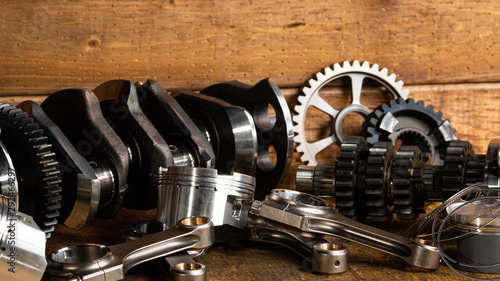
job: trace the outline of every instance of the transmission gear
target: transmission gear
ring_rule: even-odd
[[[371,221],[375,221],[386,222],[392,220],[392,213],[389,209],[388,194],[387,186],[390,181],[390,173],[395,154],[395,150],[391,142],[379,142],[369,149],[369,155],[367,159],[366,169],[365,186],[364,190],[366,201],[366,206],[368,209],[368,216]]]
[[[296,124],[293,131],[296,133],[295,140],[298,144],[297,151],[302,154],[301,161],[311,164],[316,164],[316,155],[327,147],[334,143],[340,144],[344,141],[344,137],[341,131],[341,125],[345,116],[350,113],[355,112],[361,114],[364,118],[372,111],[361,103],[360,99],[362,94],[363,81],[367,78],[373,80],[385,88],[392,98],[397,99],[406,99],[410,91],[402,89],[403,81],[396,81],[396,74],[388,75],[388,70],[384,68],[380,70],[377,64],[371,65],[366,61],[361,65],[359,61],[355,60],[352,64],[346,60],[341,67],[337,62],[332,68],[326,67],[323,72],[318,72],[315,79],[309,80],[309,86],[304,87],[302,91],[303,95],[299,96],[298,101],[299,105],[295,107],[296,114],[293,119]],[[309,107],[314,107],[320,110],[329,116],[332,120],[331,129],[331,135],[323,139],[312,142],[306,141],[305,128],[305,124],[306,114]],[[321,89],[334,80],[345,77],[349,77],[351,82],[351,103],[339,108],[335,108],[322,98],[319,93]]]
[[[400,219],[416,219],[420,213],[424,213],[425,200],[424,196],[423,183],[421,176],[423,167],[425,166],[426,161],[420,149],[415,146],[403,146],[397,151],[393,167],[392,178],[392,195],[394,207],[394,211]]]
[[[367,145],[365,139],[361,137],[349,136],[343,143],[335,164],[335,196],[336,206],[340,213],[345,216],[354,219],[360,218],[362,216],[358,209],[358,187],[364,183],[364,168],[365,168],[363,159],[367,158],[363,156],[367,153]]]
[[[425,107],[423,100],[416,103],[412,98],[406,100],[398,99],[391,100],[375,109],[367,118],[363,125],[368,144],[373,144],[379,141],[392,141],[395,145],[399,140],[402,145],[418,146],[427,155],[431,156],[431,163],[434,165],[443,165],[444,151],[450,141],[459,140],[455,134],[455,130],[450,124],[449,120],[442,120],[442,112],[434,112],[434,107],[431,105]]]
[[[19,108],[5,104],[0,104],[0,125],[1,133],[0,138],[12,160],[16,172],[19,185],[19,210],[23,213],[33,216],[40,229],[46,233],[46,238],[49,238],[57,221],[59,214],[61,195],[60,197],[61,188],[58,184],[61,182],[59,166],[52,151],[52,146],[49,141],[44,132],[35,121]]]

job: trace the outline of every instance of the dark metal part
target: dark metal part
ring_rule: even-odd
[[[153,80],[149,80],[145,83],[137,86],[137,91],[139,103],[142,111],[167,143],[174,147],[174,165],[179,166],[182,162],[182,166],[187,166],[213,168],[215,167],[215,154],[209,142],[196,125],[173,97],[159,84]],[[179,149],[181,153],[177,153]]]
[[[243,107],[251,113],[257,129],[258,154],[257,161],[257,170],[255,175],[257,183],[255,194],[255,199],[262,199],[273,189],[280,186],[284,182],[292,161],[293,151],[293,127],[291,115],[285,99],[276,84],[270,79],[264,79],[252,87],[252,86],[236,81],[220,84],[213,85],[202,90],[201,93],[221,99],[231,104]],[[271,152],[274,148],[276,154],[274,163]]]
[[[252,117],[248,111],[242,107],[232,105],[222,100],[209,96],[195,93],[188,90],[182,89],[172,94],[172,95],[190,117],[204,135],[208,138],[216,156],[216,164],[215,168],[221,173],[230,174],[234,172],[242,173],[247,175],[254,176],[256,172],[257,146],[257,133],[255,124]]]
[[[59,216],[60,203],[61,198],[60,194],[61,190],[60,184],[61,180],[59,167],[54,153],[52,150],[52,145],[42,129],[27,113],[16,107],[5,104],[0,104],[0,140],[4,145],[12,161],[15,171],[10,171],[17,179],[19,186],[18,191],[19,199],[19,211],[34,217],[34,219],[42,231],[46,232],[46,237],[49,238],[52,232]],[[9,194],[3,194],[9,196]]]
[[[443,165],[444,152],[450,141],[459,140],[455,134],[455,129],[451,127],[449,120],[442,120],[442,112],[434,112],[434,107],[431,105],[425,107],[423,101],[416,102],[411,98],[406,100],[400,99],[392,100],[378,107],[369,115],[363,125],[368,144],[373,144],[379,141],[392,141],[395,145],[399,140],[401,145],[412,145],[417,146],[426,154],[432,156],[432,165]]]
[[[58,125],[61,130],[76,149],[87,161],[94,162],[102,169],[108,172],[103,173],[111,176],[113,184],[106,190],[101,186],[101,196],[99,200],[99,207],[97,211],[96,217],[103,218],[110,218],[115,216],[123,201],[124,196],[127,189],[127,178],[129,166],[129,157],[128,149],[111,127],[106,121],[101,111],[99,102],[96,96],[89,90],[68,89],[53,94],[46,99],[41,105],[48,117]]]
[[[144,114],[140,106],[140,99],[144,97],[138,95],[135,86],[131,81],[123,80],[113,80],[100,85],[93,91],[100,101],[100,106],[103,116],[126,146],[128,150],[129,166],[127,179],[128,189],[123,202],[123,207],[137,209],[152,209],[156,208],[158,199],[156,188],[151,176],[156,174],[160,167],[165,167],[174,165],[174,159],[171,151],[168,145],[153,125]]]
[[[341,149],[336,160],[335,181],[335,196],[336,206],[340,214],[353,219],[362,219],[365,215],[360,209],[364,207],[358,204],[361,196],[360,191],[363,187],[365,175],[364,170],[366,162],[366,156],[368,153],[367,143],[363,137],[353,136],[349,136],[341,146]]]
[[[87,226],[94,217],[97,211],[99,203],[101,190],[101,184],[96,175],[94,170],[87,160],[83,157],[78,152],[58,126],[49,118],[38,104],[32,101],[26,101],[18,105],[25,111],[43,128],[47,136],[53,144],[53,149],[61,170],[61,176],[62,180],[60,184],[62,188],[61,195],[62,195],[61,206],[59,221],[70,227],[82,227]]]

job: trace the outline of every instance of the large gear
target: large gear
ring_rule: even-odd
[[[362,171],[364,167],[363,160],[365,158],[363,154],[368,151],[365,139],[361,137],[349,136],[343,143],[335,164],[335,196],[336,206],[340,213],[345,216],[354,219],[359,219],[362,215],[358,209],[358,194],[360,185],[364,184],[364,172]]]
[[[387,188],[390,177],[390,172],[395,154],[395,150],[391,142],[379,142],[374,144],[372,148],[369,149],[369,155],[366,162],[366,170],[364,194],[365,198],[366,206],[368,209],[368,217],[371,221],[384,222],[390,221],[392,218],[392,213],[388,206],[388,192]]]
[[[292,119],[296,124],[293,129],[296,134],[295,140],[298,144],[297,151],[302,154],[301,161],[311,164],[317,164],[316,155],[327,147],[334,143],[340,144],[344,141],[344,137],[341,131],[341,124],[345,116],[352,112],[358,113],[365,117],[372,111],[362,104],[360,100],[362,92],[363,82],[366,77],[375,81],[380,85],[386,88],[387,92],[394,98],[406,99],[409,93],[409,90],[402,89],[403,81],[396,81],[396,75],[392,74],[388,75],[388,70],[384,68],[380,70],[377,64],[370,65],[366,60],[362,65],[356,59],[352,64],[346,60],[341,67],[339,63],[334,64],[333,69],[327,66],[322,72],[318,72],[315,79],[309,80],[309,86],[304,87],[302,91],[304,94],[298,97],[298,105],[294,108],[297,113]],[[313,142],[307,142],[305,134],[305,122],[307,109],[312,106],[329,115],[332,120],[332,131],[331,135],[323,139]],[[331,82],[342,77],[349,77],[351,80],[351,103],[338,109],[333,107],[319,95],[319,91],[325,86]]]
[[[43,131],[35,121],[19,108],[5,104],[0,104],[0,123],[1,133],[0,138],[12,159],[19,183],[20,211],[34,217],[34,219],[42,231],[46,232],[46,237],[49,238],[57,221],[59,214],[61,195],[60,197],[61,188],[59,184],[61,181],[58,163],[52,150],[52,146],[49,142]]]
[[[416,102],[411,98],[406,100],[398,99],[391,100],[375,109],[368,117],[363,125],[368,144],[373,144],[379,141],[391,141],[395,144],[400,141],[401,145],[418,146],[423,152],[432,157],[431,161],[432,165],[441,165],[444,163],[443,158],[443,153],[450,141],[459,140],[455,134],[455,130],[450,124],[449,120],[442,120],[442,114],[440,111],[434,112],[434,107],[431,105],[425,107],[423,100]]]

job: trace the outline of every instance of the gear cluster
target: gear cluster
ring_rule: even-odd
[[[334,178],[329,187],[325,189],[325,184],[321,184],[321,191],[315,192],[325,198],[334,198],[339,212],[344,215],[353,219],[386,222],[391,220],[394,212],[401,219],[414,219],[425,212],[425,202],[438,201],[444,201],[466,186],[466,182],[483,182],[484,169],[479,168],[478,162],[470,160],[474,158],[482,158],[486,156],[474,155],[471,144],[466,141],[455,141],[451,142],[445,152],[445,165],[430,165],[425,155],[418,146],[402,146],[397,149],[389,142],[375,142],[371,148],[363,137],[349,136],[341,146],[339,156],[330,170],[331,174],[326,174],[321,167],[299,166],[298,171],[301,176],[297,178],[297,189],[304,190],[308,188],[316,191],[315,182],[323,182],[330,178]],[[306,178],[314,178],[314,182],[307,182]]]

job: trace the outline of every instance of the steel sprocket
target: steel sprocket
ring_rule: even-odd
[[[61,188],[59,184],[61,181],[59,168],[50,143],[44,132],[35,121],[19,108],[5,104],[0,104],[0,123],[1,133],[0,137],[12,159],[19,183],[19,210],[24,213],[33,216],[40,229],[46,233],[46,237],[49,238],[57,221],[59,214],[61,195],[60,197]]]
[[[338,63],[334,64],[333,69],[327,66],[322,72],[318,72],[315,78],[309,80],[309,85],[302,89],[302,94],[298,98],[298,105],[294,108],[297,114],[292,118],[296,124],[293,129],[296,134],[295,140],[298,144],[297,151],[302,154],[301,161],[311,164],[317,164],[315,157],[321,151],[335,142],[340,145],[344,140],[341,130],[341,124],[345,116],[349,113],[356,112],[365,117],[372,111],[362,104],[360,100],[362,92],[363,82],[366,77],[375,81],[386,88],[393,98],[397,98],[406,99],[410,91],[403,89],[403,81],[396,81],[396,74],[388,74],[388,70],[384,68],[380,70],[378,64],[371,65],[366,61],[361,65],[359,61],[355,60],[352,64],[348,61],[343,62],[342,66]],[[332,122],[332,132],[330,136],[312,143],[306,140],[305,131],[305,122],[307,109],[312,106],[331,116]],[[342,77],[349,77],[351,80],[351,103],[338,109],[332,106],[319,95],[319,90],[331,82]]]

